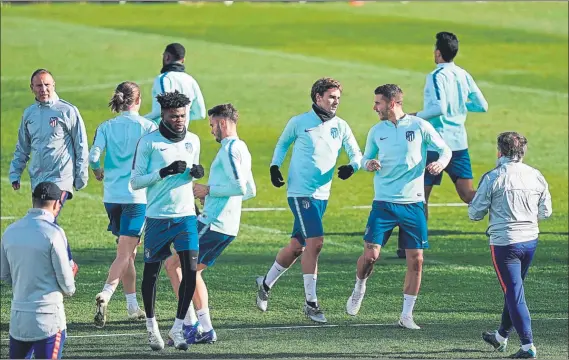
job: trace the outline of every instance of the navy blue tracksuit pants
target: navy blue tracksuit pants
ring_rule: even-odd
[[[520,338],[522,345],[533,343],[530,314],[525,299],[523,283],[535,253],[538,240],[536,240],[502,246],[490,245],[493,264],[500,284],[504,293],[505,300],[500,327],[498,331],[501,336],[507,338],[512,328],[515,328]]]

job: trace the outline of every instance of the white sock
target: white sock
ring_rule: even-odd
[[[521,346],[522,350],[527,352],[527,351],[531,350],[530,349],[533,345],[533,343],[529,343],[531,344],[526,344]]]
[[[498,342],[501,343],[505,342],[508,339],[503,337],[498,333],[500,332],[496,331],[495,333],[495,337]]]
[[[114,293],[115,290],[112,285],[108,284],[105,284],[102,292],[107,296],[107,300],[110,301],[111,298]]]
[[[356,275],[356,280],[355,289],[354,287],[355,292],[361,294],[365,293],[366,289],[366,284],[367,278],[365,279],[359,279]]]
[[[184,319],[184,325],[187,326],[194,326],[198,321],[193,304],[193,302],[190,302],[190,306]]]
[[[150,332],[154,332],[158,331],[158,325],[155,317],[151,317],[153,318],[146,318],[146,322],[147,330]]]
[[[403,309],[401,316],[406,317],[411,317],[412,315],[413,308],[415,304],[417,297],[418,296],[404,294],[404,298]]]
[[[274,287],[273,286],[279,278],[281,276],[286,272],[287,268],[285,268],[280,265],[275,261],[265,278],[265,284],[270,288]]]
[[[303,276],[304,280],[304,284],[306,301],[309,302],[317,302],[316,288],[317,274],[304,274]]]
[[[209,308],[202,308],[204,309],[197,310],[197,314],[199,321],[203,328],[203,331],[206,332],[210,331],[213,329],[211,321],[209,312]]]
[[[173,332],[182,331],[183,319],[181,319],[175,318],[174,325],[173,323],[172,329],[171,331]]]
[[[129,310],[133,311],[139,308],[139,306],[137,302],[136,293],[135,291],[135,293],[127,294],[125,294],[127,305],[127,310]]]

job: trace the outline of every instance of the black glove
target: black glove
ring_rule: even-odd
[[[274,186],[278,188],[283,186],[285,183],[281,173],[278,166],[274,165],[270,167],[271,181]]]
[[[167,176],[171,175],[180,174],[184,172],[187,166],[187,164],[185,161],[177,160],[168,166],[163,168],[159,171],[161,178],[165,178]]]
[[[190,176],[191,176],[195,179],[199,179],[203,177],[205,173],[203,166],[198,164],[199,165],[196,165],[194,164],[191,169],[190,172]]]
[[[338,177],[343,180],[345,180],[349,178],[354,172],[354,167],[353,169],[352,165],[343,165],[338,168]]]

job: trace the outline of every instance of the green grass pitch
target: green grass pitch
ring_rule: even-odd
[[[436,31],[453,31],[459,36],[461,48],[456,62],[473,74],[489,103],[489,113],[469,115],[467,124],[475,181],[495,164],[495,135],[504,130],[516,130],[529,137],[528,163],[540,169],[550,183],[555,215],[541,225],[540,246],[526,282],[526,296],[532,314],[536,346],[541,359],[566,359],[568,338],[568,186],[567,3],[451,2],[402,3],[396,2],[351,7],[346,3],[312,4],[160,4],[128,5],[63,4],[1,7],[1,200],[2,230],[30,207],[29,182],[15,193],[6,179],[23,109],[32,102],[28,77],[35,68],[46,67],[55,74],[59,96],[79,106],[91,139],[98,124],[111,116],[106,106],[115,85],[127,79],[143,85],[143,114],[150,110],[150,84],[161,68],[161,53],[168,42],[179,41],[187,47],[187,69],[199,82],[208,106],[232,101],[242,113],[238,132],[250,148],[258,194],[244,207],[287,208],[285,191],[271,186],[267,168],[277,139],[288,118],[310,108],[309,88],[318,77],[331,76],[343,82],[344,92],[338,114],[349,122],[363,151],[368,130],[378,120],[372,110],[373,88],[384,83],[397,83],[406,91],[405,108],[408,112],[420,111],[425,75],[433,69],[432,50]],[[330,323],[329,327],[316,327],[302,316],[303,288],[299,265],[294,266],[274,288],[267,314],[256,310],[254,279],[268,270],[279,248],[287,244],[293,216],[287,211],[243,212],[241,234],[204,276],[210,290],[210,312],[220,340],[213,346],[192,346],[186,354],[169,349],[154,354],[147,346],[144,322],[126,322],[125,300],[119,287],[110,306],[110,320],[103,331],[93,327],[94,296],[101,290],[115,253],[115,239],[105,231],[107,223],[101,199],[102,185],[91,177],[89,186],[65,206],[61,219],[80,267],[75,297],[65,300],[69,336],[63,355],[69,358],[145,358],[150,357],[213,358],[501,358],[480,340],[481,331],[497,327],[502,307],[502,294],[491,263],[485,231],[486,222],[469,222],[465,207],[431,207],[430,212],[430,248],[425,255],[424,279],[415,310],[415,320],[423,329],[414,333],[395,327],[401,308],[405,263],[396,259],[393,241],[386,247],[369,285],[359,316],[352,318],[345,314],[345,304],[355,281],[355,261],[362,251],[362,233],[369,210],[352,207],[370,205],[373,194],[372,175],[361,171],[345,182],[335,178],[325,221],[326,237],[319,268],[318,297]],[[163,334],[171,326],[177,303],[164,271],[159,281],[157,312]],[[202,162],[207,170],[219,146],[210,135],[207,120],[190,125],[202,142]],[[6,357],[11,289],[1,286],[1,357]],[[460,202],[448,176],[432,195],[432,203],[443,204]],[[518,349],[517,335],[513,334],[508,354]],[[137,258],[140,284],[143,259]]]

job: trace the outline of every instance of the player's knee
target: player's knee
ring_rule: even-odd
[[[368,264],[372,264],[376,263],[379,260],[380,254],[372,251],[369,251],[364,254],[364,261]]]
[[[464,191],[459,191],[459,196],[461,200],[465,203],[469,203],[473,200],[475,193],[475,191],[473,190],[462,190]]]
[[[293,247],[291,250],[291,251],[295,258],[301,256],[305,249],[304,247]]]
[[[323,237],[318,237],[316,238],[307,239],[307,247],[310,247],[312,251],[319,254],[323,246]]]
[[[416,254],[409,259],[410,270],[411,270],[415,272],[421,272],[424,260],[422,254]]]
[[[298,240],[293,238],[291,242],[286,249],[286,250],[296,258],[300,256],[304,252],[305,248],[305,247],[300,244]]]
[[[173,274],[177,274],[176,273],[177,270],[180,266],[179,260],[176,254],[175,256],[171,256],[167,259],[166,260],[164,264],[166,271],[169,275]]]

